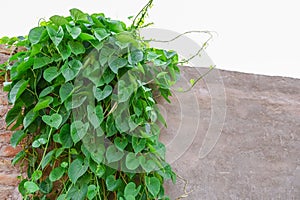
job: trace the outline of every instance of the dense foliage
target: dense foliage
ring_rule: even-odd
[[[128,27],[122,22],[105,17],[103,13],[89,15],[77,9],[71,9],[69,17],[54,16],[48,21],[41,22],[39,27],[33,28],[26,37],[21,39],[17,45],[26,47],[25,51],[18,52],[10,58],[8,67],[11,83],[6,83],[5,89],[9,92],[9,100],[14,106],[8,113],[6,119],[7,124],[12,130],[16,130],[11,139],[11,145],[16,146],[21,142],[24,148],[13,160],[13,164],[19,163],[26,168],[26,175],[19,184],[19,191],[25,199],[111,199],[128,200],[169,199],[165,196],[163,184],[166,179],[176,180],[176,175],[165,161],[165,146],[159,142],[160,128],[165,122],[157,106],[156,97],[161,96],[169,102],[170,88],[176,81],[179,75],[178,56],[175,52],[152,48],[139,36],[139,29],[143,24],[143,20],[146,10],[142,12],[140,18],[135,19],[133,25]]]

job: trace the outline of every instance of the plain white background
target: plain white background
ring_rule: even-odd
[[[299,22],[300,16],[298,0],[253,0],[249,1],[233,0],[186,0],[182,1],[170,0],[154,0],[154,6],[149,12],[148,22],[154,22],[154,27],[168,29],[181,33],[191,30],[205,30],[216,31],[217,33],[207,49],[207,53],[217,66],[217,68],[251,73],[295,77],[300,78],[300,31]],[[78,8],[87,13],[96,13],[103,12],[109,17],[130,23],[127,19],[128,16],[135,15],[146,4],[147,0],[28,0],[24,1],[16,0],[1,1],[1,9],[0,16],[1,22],[0,37],[7,35],[10,36],[27,35],[30,29],[37,26],[40,18],[48,19],[53,15],[57,14],[66,16],[69,15],[68,10],[72,8]],[[197,42],[203,41],[196,35],[189,36]]]

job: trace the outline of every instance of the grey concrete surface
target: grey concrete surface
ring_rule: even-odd
[[[183,93],[175,91],[170,104],[161,101],[161,107],[168,123],[168,128],[162,131],[161,140],[167,145],[167,158],[173,168],[182,179],[178,178],[176,185],[166,182],[166,191],[172,199],[204,200],[225,199],[237,200],[241,199],[278,200],[276,199],[291,200],[300,199],[300,80],[296,79],[280,77],[273,77],[217,70],[211,75],[215,82],[209,82],[209,76],[202,80],[189,92]],[[173,88],[187,87],[188,79],[199,77],[199,70],[202,74],[208,69],[183,68],[181,82]],[[208,132],[215,127],[220,127],[218,116],[223,114],[224,108],[216,106],[216,102],[220,105],[225,105],[226,116],[222,123],[223,127],[218,138],[218,133]],[[213,146],[212,150],[204,157],[199,156],[200,149],[207,144]],[[225,91],[225,104],[220,96],[216,95],[213,90]],[[213,145],[212,139],[217,142]]]

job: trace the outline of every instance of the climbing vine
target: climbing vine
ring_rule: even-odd
[[[161,96],[169,102],[170,88],[179,78],[178,57],[176,52],[153,48],[139,36],[139,29],[144,26],[144,19],[152,2],[150,0],[129,26],[121,21],[111,19],[102,14],[87,14],[75,8],[70,10],[70,16],[65,17],[56,15],[51,17],[49,21],[42,21],[39,26],[30,30],[29,35],[13,42],[27,49],[13,55],[5,65],[10,74],[4,89],[9,92],[8,98],[13,107],[6,115],[6,122],[10,129],[15,130],[11,140],[12,146],[23,145],[23,150],[17,154],[12,163],[20,165],[26,172],[19,185],[19,191],[25,199],[57,199],[88,200],[112,199],[127,200],[170,199],[165,195],[163,184],[166,179],[176,180],[176,175],[165,160],[165,147],[159,140],[161,126],[166,124],[157,106],[156,97]]]

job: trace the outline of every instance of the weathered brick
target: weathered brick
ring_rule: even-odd
[[[12,157],[16,155],[19,151],[21,151],[22,148],[19,146],[15,148],[12,147],[8,145],[3,145],[0,150],[0,157]]]
[[[10,172],[19,170],[17,168],[17,167],[12,166],[11,162],[12,158],[5,158],[1,157],[3,158],[0,157],[0,172]]]
[[[19,179],[17,177],[21,174],[17,173],[0,173],[0,191],[1,189],[1,185],[10,186],[14,186],[18,185],[19,181]]]
[[[7,144],[11,143],[10,142],[10,140],[12,133],[11,131],[6,131],[4,132],[0,132],[0,143]]]

